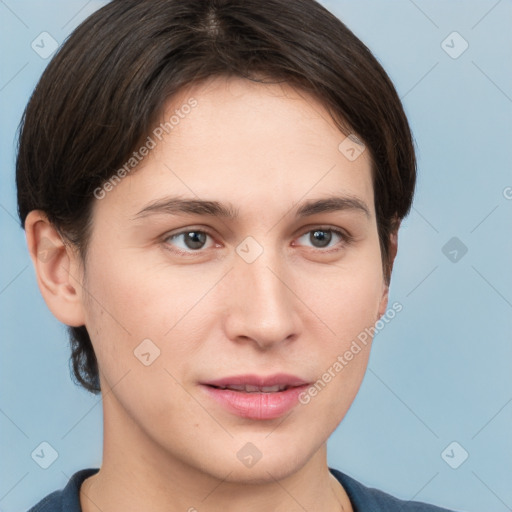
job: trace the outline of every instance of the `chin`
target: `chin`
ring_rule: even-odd
[[[314,446],[309,447],[290,441],[286,442],[270,443],[261,441],[261,443],[248,441],[244,443],[238,442],[236,447],[233,451],[229,450],[231,457],[221,457],[225,465],[222,471],[222,479],[231,482],[237,482],[249,484],[261,484],[283,479],[293,474],[302,468],[311,458],[314,454],[315,450]],[[218,465],[215,470],[218,472]]]

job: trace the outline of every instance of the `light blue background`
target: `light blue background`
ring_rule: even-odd
[[[512,365],[512,202],[503,191],[512,184],[512,3],[508,0],[415,0],[323,0],[323,4],[336,14],[367,44],[388,71],[404,103],[418,146],[419,180],[414,209],[401,230],[390,298],[403,304],[403,311],[377,335],[362,390],[344,421],[329,441],[329,463],[365,483],[406,499],[416,499],[470,512],[502,512],[512,509]],[[1,444],[0,509],[6,512],[25,510],[51,491],[64,486],[73,471],[101,465],[101,399],[74,386],[69,378],[67,340],[64,328],[50,314],[40,296],[16,214],[14,179],[14,138],[18,122],[32,90],[47,63],[31,49],[31,42],[44,30],[61,43],[79,22],[104,3],[73,0],[47,2],[6,0],[1,2],[0,151],[1,164],[0,215],[1,241],[0,290],[1,384],[0,413]],[[31,452],[44,440],[56,448],[59,458],[43,471],[31,458]],[[448,466],[440,454],[454,440],[469,453],[469,458],[456,470]],[[455,60],[444,51],[440,43],[455,30],[470,44],[467,50]],[[442,248],[454,235],[468,247],[468,252],[455,264],[443,254]]]

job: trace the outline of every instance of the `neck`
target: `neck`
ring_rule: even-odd
[[[99,472],[85,480],[79,494],[83,512],[96,512],[101,509],[116,512],[128,510],[150,510],[154,512],[203,512],[232,512],[242,510],[249,512],[302,512],[306,510],[310,512],[352,512],[349,498],[341,485],[328,470],[325,443],[310,457],[306,464],[296,470],[286,471],[281,469],[279,478],[272,476],[271,470],[264,473],[269,476],[255,480],[248,480],[228,471],[223,479],[202,471],[200,467],[169,453],[150,438],[127,416],[117,416],[112,408],[107,407],[104,400],[104,435],[103,462]]]

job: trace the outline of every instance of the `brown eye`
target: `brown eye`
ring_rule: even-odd
[[[184,237],[184,242],[187,247],[191,249],[200,249],[205,244],[207,235],[205,233],[197,231],[189,231],[191,232],[183,233]]]
[[[318,249],[333,248],[337,245],[343,245],[350,242],[350,236],[340,231],[335,229],[318,227],[305,233],[300,237],[298,239],[300,245],[308,246]]]
[[[165,241],[168,244],[174,247],[177,252],[191,252],[198,251],[204,248],[207,243],[207,240],[210,235],[203,231],[190,229],[168,236]]]
[[[324,247],[328,246],[332,238],[332,232],[328,230],[316,230],[310,232],[310,240],[315,247]]]

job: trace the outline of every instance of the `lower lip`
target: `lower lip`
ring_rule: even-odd
[[[228,411],[244,418],[259,420],[266,420],[278,418],[288,412],[298,403],[299,395],[309,387],[306,385],[290,388],[284,391],[267,393],[255,393],[242,392],[226,389],[221,389],[206,385],[202,385],[202,387],[208,395],[225,407]]]

